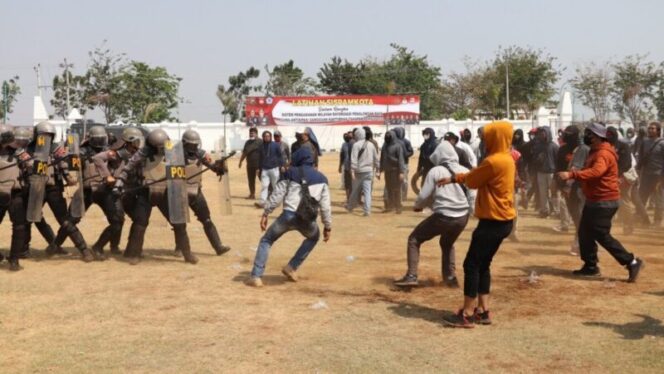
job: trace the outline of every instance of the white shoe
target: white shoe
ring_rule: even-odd
[[[294,282],[298,282],[298,277],[295,270],[289,265],[287,265],[282,268],[282,274],[287,277],[290,281]]]
[[[263,283],[260,277],[252,277],[246,281],[245,284],[252,287],[258,288],[263,287]]]

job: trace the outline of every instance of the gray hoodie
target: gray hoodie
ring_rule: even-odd
[[[446,185],[442,187],[437,187],[436,182],[441,179],[451,177],[451,174],[443,164],[450,168],[455,174],[460,173],[466,173],[470,170],[458,164],[458,156],[454,148],[449,142],[443,141],[437,147],[430,157],[431,162],[436,166],[431,169],[427,175],[424,183],[415,203],[415,208],[423,209],[430,204],[433,212],[449,217],[462,217],[469,213],[470,208],[466,194],[464,190],[460,184],[452,183]]]
[[[354,132],[353,137],[354,135],[355,142],[352,147],[351,154],[351,171],[358,173],[363,173],[372,172],[379,169],[379,159],[377,149],[372,143],[365,140],[366,135],[364,129],[358,127]]]

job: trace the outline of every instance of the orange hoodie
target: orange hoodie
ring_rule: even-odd
[[[515,162],[510,152],[513,130],[512,124],[507,121],[494,121],[484,127],[483,137],[487,152],[487,156],[478,167],[468,173],[455,175],[457,182],[463,183],[468,187],[478,190],[475,209],[475,216],[481,219],[504,221],[512,220],[517,216],[514,207]]]

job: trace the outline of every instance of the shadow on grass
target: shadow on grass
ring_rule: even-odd
[[[419,319],[439,324],[444,326],[444,319],[452,317],[456,314],[452,311],[440,310],[431,308],[411,303],[401,302],[388,307],[389,310],[399,316],[404,318]]]
[[[287,283],[287,279],[281,275],[265,275],[261,277],[264,285],[269,286],[283,285],[283,284]],[[251,277],[251,273],[248,271],[242,271],[233,277],[231,281],[243,283],[247,281]]]
[[[522,271],[527,277],[533,271],[540,275],[554,276],[557,277],[575,280],[600,281],[604,281],[606,278],[600,276],[594,277],[590,277],[576,276],[572,274],[572,270],[568,269],[562,269],[556,268],[549,266],[540,266],[534,265],[536,266],[511,267],[507,267],[507,269],[518,270]],[[608,278],[608,279],[612,281],[619,281],[616,279]]]
[[[635,316],[639,317],[643,320],[636,322],[630,322],[623,324],[616,324],[604,322],[597,322],[593,321],[582,323],[587,326],[600,327],[611,329],[616,333],[622,335],[623,339],[632,340],[637,340],[642,339],[646,336],[664,337],[664,325],[662,325],[662,321],[646,315],[640,314],[635,314]]]
[[[647,294],[657,296],[664,296],[664,290],[662,291],[654,291],[644,292]]]

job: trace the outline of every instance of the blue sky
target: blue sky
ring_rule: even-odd
[[[30,124],[32,116],[32,97],[36,92],[36,77],[32,67],[41,62],[45,82],[59,72],[58,64],[66,57],[74,63],[76,72],[84,72],[88,59],[86,54],[107,39],[111,50],[125,53],[132,59],[166,67],[170,72],[183,78],[180,94],[188,101],[181,106],[179,116],[184,121],[219,121],[221,108],[215,95],[217,83],[226,83],[228,76],[251,66],[275,65],[292,59],[313,77],[320,66],[335,54],[354,61],[364,57],[386,58],[391,54],[390,43],[394,41],[427,56],[445,72],[461,69],[464,56],[480,59],[489,59],[499,47],[513,44],[546,49],[568,68],[564,78],[569,78],[577,64],[593,61],[613,61],[634,53],[649,53],[649,58],[658,63],[664,60],[661,38],[664,33],[664,2],[652,0],[558,1],[439,1],[419,0],[347,1],[262,1],[256,0],[234,1],[42,1],[0,0],[0,81],[19,74],[23,93],[10,119],[17,124]]]

